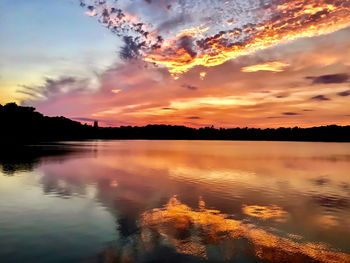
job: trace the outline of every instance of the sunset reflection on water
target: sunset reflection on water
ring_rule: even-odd
[[[197,141],[93,141],[67,143],[45,147],[60,148],[60,154],[52,155],[45,154],[13,160],[0,160],[0,232],[3,236],[0,240],[0,262],[30,262],[34,257],[39,262],[164,262],[238,261],[257,262],[349,262],[350,224],[350,146],[345,143],[251,142]],[[45,242],[49,237],[54,243]]]
[[[248,206],[244,205],[242,208],[243,213],[247,215],[260,218],[264,220],[268,219],[273,218],[277,221],[279,221],[283,222],[287,213],[280,207],[275,205],[269,206],[262,206],[254,205]]]
[[[202,200],[198,210],[194,210],[178,201],[176,197],[172,197],[167,205],[162,209],[154,209],[143,214],[141,222],[142,228],[151,229],[151,235],[158,235],[166,237],[181,253],[190,254],[208,259],[205,246],[213,244],[218,245],[220,250],[223,255],[225,260],[230,260],[235,257],[235,250],[240,249],[237,240],[243,239],[247,241],[247,246],[237,253],[253,254],[257,257],[272,262],[306,262],[310,261],[325,262],[350,262],[350,255],[332,251],[323,244],[311,243],[298,243],[288,239],[276,236],[254,226],[255,225],[245,224],[240,221],[228,218],[228,215],[224,214],[217,210],[206,209]]]

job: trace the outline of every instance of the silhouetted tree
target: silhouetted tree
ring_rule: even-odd
[[[307,128],[301,128],[297,127],[289,128],[266,129],[248,128],[222,128],[216,129],[214,126],[196,129],[183,126],[159,125],[149,125],[141,127],[136,127],[129,126],[98,128],[97,120],[92,126],[73,121],[64,117],[48,117],[36,112],[34,107],[25,107],[19,106],[14,103],[10,103],[3,106],[0,104],[0,121],[1,125],[0,134],[0,144],[20,144],[58,140],[98,139],[169,139],[174,140],[178,139],[197,140],[269,140],[292,141],[341,141],[350,142],[350,126],[339,126],[335,125]]]

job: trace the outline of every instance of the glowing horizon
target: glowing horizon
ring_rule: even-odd
[[[306,127],[333,124],[350,125],[350,107],[347,102],[350,95],[350,59],[345,56],[350,50],[350,1],[300,0],[267,0],[263,2],[256,0],[248,2],[239,0],[194,2],[187,0],[179,2],[168,0],[136,1],[132,3],[126,0],[97,2],[92,0],[80,0],[70,3],[47,3],[41,0],[35,3],[23,3],[17,0],[1,2],[0,6],[6,14],[0,20],[0,33],[9,37],[0,44],[0,54],[3,59],[0,65],[0,103],[15,102],[36,107],[42,113],[51,116],[61,115],[81,121],[96,119],[104,126],[160,124],[184,125],[194,127],[212,126],[221,127],[266,127],[295,126]],[[44,23],[36,21],[33,17],[39,17]]]

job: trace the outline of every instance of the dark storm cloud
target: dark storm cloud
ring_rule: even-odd
[[[346,90],[348,91],[345,91],[337,93],[337,95],[344,97],[349,96],[350,96],[350,90]]]
[[[299,115],[299,113],[293,112],[284,112],[281,114],[288,116],[292,116]]]
[[[331,99],[323,95],[319,95],[312,97],[311,100],[323,101],[327,101],[331,100]]]
[[[317,76],[309,76],[305,78],[308,79],[312,80],[312,83],[315,84],[339,84],[348,82],[349,78],[349,75],[344,73],[339,73],[341,74],[333,74]]]

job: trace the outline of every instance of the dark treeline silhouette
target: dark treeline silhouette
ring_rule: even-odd
[[[81,155],[82,152],[87,152],[89,148],[77,148],[69,144],[64,144],[50,143],[50,146],[44,145],[37,145],[33,146],[23,145],[2,145],[0,152],[0,171],[5,175],[10,176],[14,174],[19,171],[31,171],[45,158],[49,160],[50,158],[60,160],[71,155],[75,153],[79,153]]]
[[[183,126],[159,125],[149,125],[141,127],[124,126],[120,127],[100,127],[83,124],[63,117],[48,117],[36,112],[34,107],[25,107],[19,106],[14,103],[9,103],[4,106],[0,105],[0,120],[1,124],[0,139],[0,144],[20,144],[64,140],[103,139],[168,139],[177,140],[181,139],[194,140],[260,140],[283,141],[319,141],[350,142],[350,126],[339,126],[335,125],[307,128],[300,128],[296,127],[292,128],[263,129],[249,128],[220,128],[208,127],[196,129]]]
[[[0,136],[0,143],[5,144],[12,144],[14,143],[19,144],[46,141],[60,140],[83,139],[93,138],[96,135],[93,127],[87,125],[83,125],[79,123],[63,117],[47,117],[38,112],[36,112],[34,107],[25,107],[19,106],[14,103],[9,103],[4,106],[0,105],[0,121],[1,125]]]

